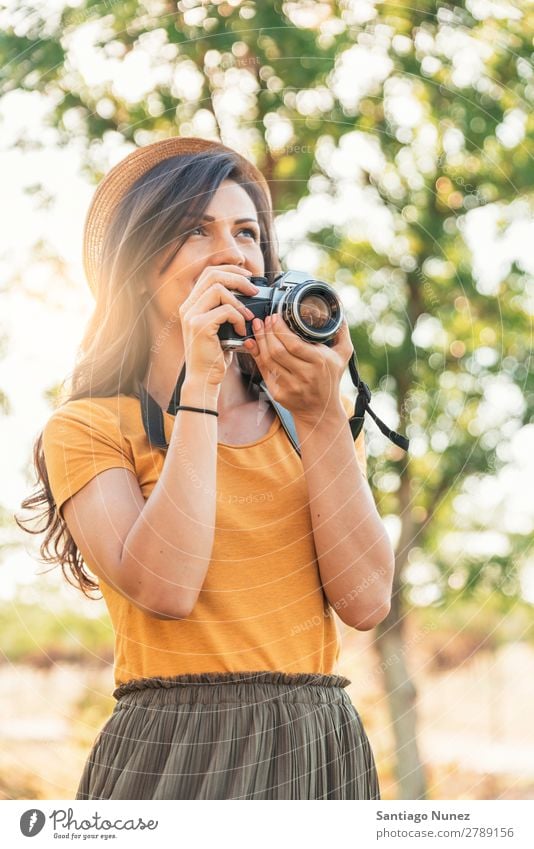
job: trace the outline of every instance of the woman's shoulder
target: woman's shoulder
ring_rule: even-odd
[[[139,405],[139,399],[133,396],[121,394],[115,394],[112,396],[90,396],[71,399],[59,404],[52,413],[51,417],[62,415],[78,415],[83,414],[100,415],[124,413],[130,412]]]
[[[78,491],[97,475],[109,469],[120,468],[135,473],[135,458],[129,433],[122,420],[128,415],[133,403],[125,397],[116,396],[112,398],[79,398],[67,401],[53,412],[44,427],[42,437],[42,445],[50,487],[58,510],[66,500]]]
[[[125,432],[138,414],[139,400],[132,396],[116,394],[108,397],[85,397],[69,400],[58,406],[51,414],[44,427],[44,437],[63,431],[75,429],[82,430],[113,432]]]

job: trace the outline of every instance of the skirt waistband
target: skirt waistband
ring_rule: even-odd
[[[146,703],[156,696],[159,702],[211,704],[224,702],[255,703],[279,697],[285,701],[323,702],[344,701],[349,698],[344,690],[351,682],[347,677],[334,674],[308,673],[290,673],[275,671],[242,671],[238,672],[217,672],[191,673],[168,677],[153,677],[133,680],[120,684],[112,694],[118,701],[125,702]]]

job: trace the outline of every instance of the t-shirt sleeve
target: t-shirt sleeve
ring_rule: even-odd
[[[110,468],[124,468],[135,473],[133,457],[129,444],[121,432],[118,415],[94,401],[83,399],[69,402],[55,411],[45,426],[43,433],[43,451],[51,490],[58,512],[64,503],[98,474]]]
[[[362,428],[354,443],[358,462],[361,470],[365,477],[367,474],[367,465],[365,443],[364,429]],[[347,395],[343,394],[340,396],[348,418],[352,417],[354,413],[354,402]]]

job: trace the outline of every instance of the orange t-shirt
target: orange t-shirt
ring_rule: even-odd
[[[115,634],[115,680],[117,684],[136,678],[170,676],[187,673],[265,670],[270,671],[334,673],[340,651],[340,636],[332,610],[323,591],[315,549],[303,467],[277,416],[266,434],[256,441],[238,446],[217,444],[216,527],[211,562],[193,612],[184,620],[159,620],[141,611],[100,578],[99,585],[109,611]],[[43,445],[50,484],[57,509],[101,471],[119,466],[135,473],[145,500],[149,498],[161,471],[167,453],[149,444],[142,424],[139,399],[121,395],[107,398],[90,398],[71,401],[56,410],[44,428]],[[366,470],[363,431],[354,444],[361,470]],[[165,436],[169,442],[175,417],[164,413]],[[345,395],[341,396],[348,415],[352,415],[353,405]]]

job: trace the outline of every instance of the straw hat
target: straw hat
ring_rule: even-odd
[[[257,167],[235,151],[220,143],[199,138],[185,137],[171,137],[142,147],[132,152],[110,170],[98,186],[88,211],[85,224],[83,252],[84,266],[88,282],[93,292],[96,290],[99,270],[101,264],[104,235],[117,206],[130,187],[144,174],[163,160],[180,155],[201,153],[206,151],[232,153],[238,160],[247,179],[259,184],[265,195],[267,209],[273,208],[268,183]]]

